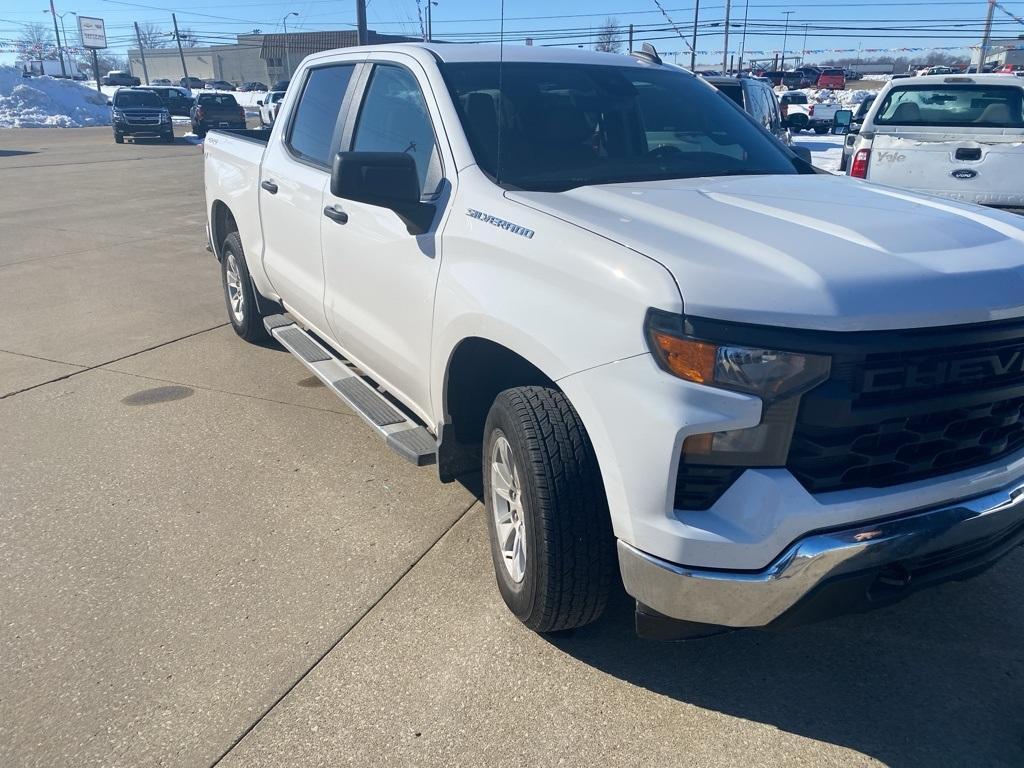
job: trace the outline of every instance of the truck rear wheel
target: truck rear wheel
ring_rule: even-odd
[[[250,342],[259,342],[269,338],[263,323],[263,315],[259,310],[253,285],[246,267],[241,241],[236,231],[225,238],[221,251],[221,266],[222,282],[229,319],[237,335]]]
[[[547,387],[531,386],[505,390],[498,395],[488,414],[484,434],[483,467],[484,494],[492,558],[499,590],[508,608],[531,630],[546,632],[575,628],[596,620],[604,610],[615,571],[614,541],[605,494],[593,448],[576,411],[561,392]]]

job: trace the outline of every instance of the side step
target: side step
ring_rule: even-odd
[[[265,317],[264,324],[269,333],[384,438],[387,446],[418,467],[436,463],[437,444],[434,437],[423,427],[406,415],[301,327],[287,313]]]

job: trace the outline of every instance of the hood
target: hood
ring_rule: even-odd
[[[849,331],[940,326],[988,321],[1024,315],[1024,217],[908,193],[855,180],[823,174],[692,179],[585,187],[561,193],[507,192],[508,198],[603,236],[663,264],[676,278],[687,314],[731,321],[812,329]]]

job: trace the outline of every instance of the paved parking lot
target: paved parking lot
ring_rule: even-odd
[[[622,595],[599,624],[557,639],[533,636],[507,614],[493,585],[481,506],[467,486],[438,484],[432,469],[415,469],[392,454],[285,352],[242,344],[226,324],[216,262],[203,248],[202,149],[186,143],[114,146],[108,129],[0,131],[0,641],[0,766],[207,766],[376,765],[417,766],[676,765],[699,766],[1019,766],[1024,764],[1023,551],[973,582],[943,586],[890,609],[778,634],[740,633],[687,644],[654,644],[633,637],[631,604]]]

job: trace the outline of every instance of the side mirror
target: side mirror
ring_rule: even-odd
[[[835,114],[831,133],[835,135],[845,135],[850,129],[853,117],[853,111],[846,109],[838,110]]]
[[[335,157],[332,169],[330,189],[333,196],[393,210],[406,223],[411,234],[421,234],[429,229],[435,215],[435,205],[420,202],[420,184],[414,158],[410,155],[400,152],[340,152]]]
[[[112,106],[112,100],[108,99],[106,103],[107,106]]]
[[[797,157],[808,164],[812,164],[812,157],[811,152],[806,146],[791,146],[790,149]]]
[[[264,104],[263,100],[257,100],[257,103],[256,101],[257,106],[261,106],[261,108]]]

